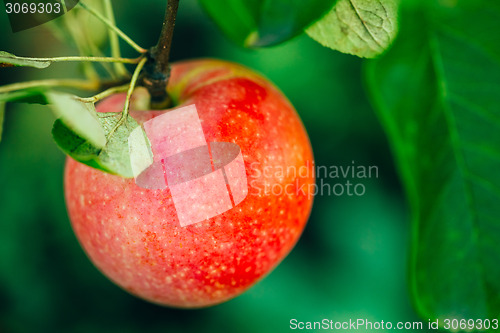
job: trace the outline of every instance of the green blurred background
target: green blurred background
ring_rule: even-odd
[[[152,305],[128,294],[110,282],[86,258],[71,229],[64,205],[62,178],[65,157],[53,142],[50,133],[54,117],[46,106],[20,104],[8,106],[4,134],[0,149],[0,332],[283,332],[290,331],[290,318],[302,321],[319,321],[326,318],[338,321],[361,318],[376,321],[419,321],[412,308],[407,285],[407,261],[409,245],[409,215],[385,136],[364,91],[362,76],[362,60],[324,48],[304,35],[277,47],[253,51],[241,49],[226,39],[194,0],[182,0],[180,6],[172,52],[173,60],[202,57],[213,57],[239,62],[264,74],[280,88],[296,107],[310,135],[317,165],[351,165],[378,166],[379,179],[360,180],[366,187],[366,195],[359,197],[316,196],[311,217],[302,237],[292,253],[266,278],[240,297],[215,307],[197,310],[178,310]],[[142,46],[155,45],[162,23],[165,1],[115,3],[118,25]],[[0,13],[0,50],[26,56],[73,55],[76,51],[54,39],[46,29],[40,27],[12,34],[5,13]],[[78,66],[57,64],[46,70],[4,68],[0,70],[0,84],[45,77],[75,77],[79,72]],[[124,52],[125,56],[136,57],[133,52]]]

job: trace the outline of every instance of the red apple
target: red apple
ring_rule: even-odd
[[[78,240],[93,263],[110,279],[127,291],[149,301],[164,305],[189,308],[213,305],[230,299],[242,293],[273,269],[291,250],[301,234],[311,211],[314,179],[312,150],[305,130],[294,108],[282,93],[266,79],[252,71],[237,64],[215,60],[195,60],[173,64],[168,90],[177,106],[196,105],[207,142],[234,142],[241,148],[248,181],[248,195],[242,202],[228,211],[204,221],[183,227],[180,226],[169,188],[150,190],[138,186],[134,180],[108,174],[68,159],[65,171],[65,196],[70,219]],[[103,101],[97,107],[98,112],[121,112],[125,97],[120,93]],[[141,123],[167,111],[132,111],[132,116]]]

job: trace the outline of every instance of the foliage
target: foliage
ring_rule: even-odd
[[[397,24],[398,0],[339,0],[332,10],[323,19],[316,23],[306,31],[309,36],[323,45],[342,52],[368,58],[372,58],[384,52],[392,43],[397,33]]]
[[[240,45],[252,48],[277,45],[296,37],[305,31],[311,38],[332,49],[375,60],[365,60],[366,89],[390,143],[412,213],[412,238],[410,284],[414,303],[423,318],[497,318],[500,311],[499,229],[500,209],[500,179],[496,171],[500,161],[500,116],[498,110],[500,91],[500,36],[499,32],[500,4],[486,0],[402,0],[400,11],[397,0],[331,0],[289,1],[277,0],[243,1],[199,0],[205,10],[227,36]],[[125,177],[131,177],[127,155],[127,136],[138,125],[129,117],[119,122],[126,113],[102,115],[95,113],[94,100],[61,93],[59,87],[26,86],[22,89],[0,90],[0,139],[5,102],[49,103],[59,119],[53,125],[53,138],[65,153],[82,162],[105,171]],[[44,68],[52,63],[45,58],[29,59],[2,52],[0,56],[1,67],[24,66]],[[327,64],[312,57],[307,60],[321,69],[314,78],[315,82],[330,73],[351,77],[353,72],[326,71]],[[112,78],[129,78],[123,67],[110,68],[102,65]],[[317,123],[326,117],[346,118],[348,111],[339,110],[331,114],[314,114]],[[92,48],[88,41],[76,39],[75,44],[84,56]],[[309,77],[289,74],[283,84],[291,82],[301,85]],[[336,88],[327,88],[334,98],[342,99],[342,84],[337,82]],[[86,62],[84,70],[87,77],[95,80],[98,71]],[[125,60],[114,54],[115,65],[121,65]],[[338,54],[332,53],[332,63],[340,63]],[[79,31],[74,30],[67,38],[75,38]],[[350,96],[354,105],[360,96]],[[334,130],[323,133],[334,137]],[[321,91],[322,86],[309,88]],[[316,103],[312,97],[307,103]],[[102,90],[93,85],[95,92]]]
[[[402,19],[401,34],[394,46],[385,56],[367,64],[368,85],[381,120],[389,136],[413,212],[413,239],[411,284],[416,303],[424,318],[496,318],[500,309],[500,271],[497,264],[500,258],[498,221],[500,217],[500,178],[496,170],[500,161],[500,115],[498,111],[500,91],[500,59],[499,55],[500,35],[492,33],[489,28],[497,26],[500,19],[500,5],[495,2],[475,2],[459,1],[455,7],[447,8],[432,4],[406,10]],[[472,29],[470,22],[476,23]]]
[[[336,0],[257,0],[200,0],[206,11],[218,25],[225,34],[239,44],[248,47],[260,47],[278,44],[296,36],[331,9]]]
[[[26,66],[38,68],[45,68],[50,66],[50,61],[45,61],[35,60],[28,58],[19,57],[4,51],[0,51],[0,67],[19,66]]]

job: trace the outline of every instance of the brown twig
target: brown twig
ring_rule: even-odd
[[[179,0],[169,0],[167,6],[165,17],[159,39],[157,45],[151,48],[148,54],[149,60],[145,67],[142,79],[142,85],[147,88],[151,96],[151,107],[154,109],[163,109],[169,107],[171,103],[171,99],[166,90],[170,76],[170,68],[169,59],[175,22],[179,3]]]

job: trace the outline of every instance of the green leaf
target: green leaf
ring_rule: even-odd
[[[369,63],[366,69],[368,86],[380,119],[388,134],[412,210],[413,230],[413,241],[411,269],[411,288],[416,305],[423,318],[497,318],[500,311],[500,176],[497,169],[500,164],[500,34],[494,33],[500,21],[500,3],[491,1],[462,1],[450,7],[430,6],[423,11],[403,14],[400,38],[386,55]]]
[[[134,177],[130,160],[128,139],[132,131],[140,125],[130,116],[117,128],[123,113],[97,113],[93,103],[85,103],[80,101],[74,96],[62,93],[50,92],[45,95],[58,118],[54,124],[52,132],[54,140],[64,152],[76,160],[83,163],[106,172],[128,178]]]
[[[130,178],[134,177],[130,159],[128,140],[132,131],[139,126],[137,122],[130,116],[128,116],[126,121],[119,127],[110,138],[105,148],[100,153],[97,161],[101,168],[111,173],[119,175],[123,177]],[[99,119],[107,135],[107,137],[119,121],[121,117],[121,113],[104,113],[99,115]]]
[[[331,9],[336,0],[199,0],[207,12],[227,36],[239,44],[248,47],[260,47],[278,44],[296,36]]]
[[[93,103],[86,103],[81,101],[75,96],[69,94],[52,91],[48,92],[38,89],[30,89],[8,93],[0,94],[0,107],[6,102],[23,102],[49,104],[57,118],[53,126],[52,133],[54,140],[63,151],[74,159],[80,162],[109,173],[128,178],[134,177],[129,154],[129,137],[132,131],[139,126],[131,116],[111,134],[111,131],[115,128],[121,117],[121,113],[98,113]],[[131,104],[135,109],[144,108],[149,101],[149,94],[142,89],[138,89],[132,98]],[[4,113],[0,112],[1,121]],[[1,122],[0,123],[0,136],[1,134]]]
[[[373,58],[381,54],[391,45],[397,34],[398,24],[397,20],[398,4],[398,0],[339,0],[330,12],[322,19],[306,30],[307,34],[322,45],[341,52],[355,55],[360,57]]]
[[[0,50],[0,67],[6,67],[23,66],[39,68],[41,69],[50,66],[51,62],[43,60],[38,60],[25,57],[19,57],[9,53]]]
[[[1,102],[0,103],[0,143],[2,139],[3,127],[5,111],[5,103]]]
[[[96,157],[100,153],[102,149],[93,145],[85,138],[69,128],[61,119],[56,119],[53,126],[52,133],[54,139],[58,145],[66,154],[79,161],[85,164],[91,164],[91,166],[96,167],[94,162],[93,162]]]
[[[64,124],[80,136],[85,138],[89,143],[98,148],[103,148],[106,144],[106,136],[97,116],[97,112],[93,103],[85,103],[78,100],[76,96],[55,92],[46,92],[46,97],[57,118],[61,119]]]
[[[34,88],[36,89],[28,89],[17,91],[6,93],[0,93],[0,103],[12,102],[25,103],[43,104],[43,105],[48,103],[44,94],[43,90]]]
[[[121,117],[121,113],[97,113],[97,117],[101,126],[106,136],[110,136],[108,142],[104,147],[100,148],[89,142],[87,138],[78,134],[60,119],[55,121],[52,131],[53,138],[61,149],[67,154],[76,160],[92,167],[109,173],[127,178],[134,177],[130,159],[128,139],[132,131],[139,126],[137,122],[129,116],[126,122],[115,130],[112,136],[109,135],[119,121]]]

